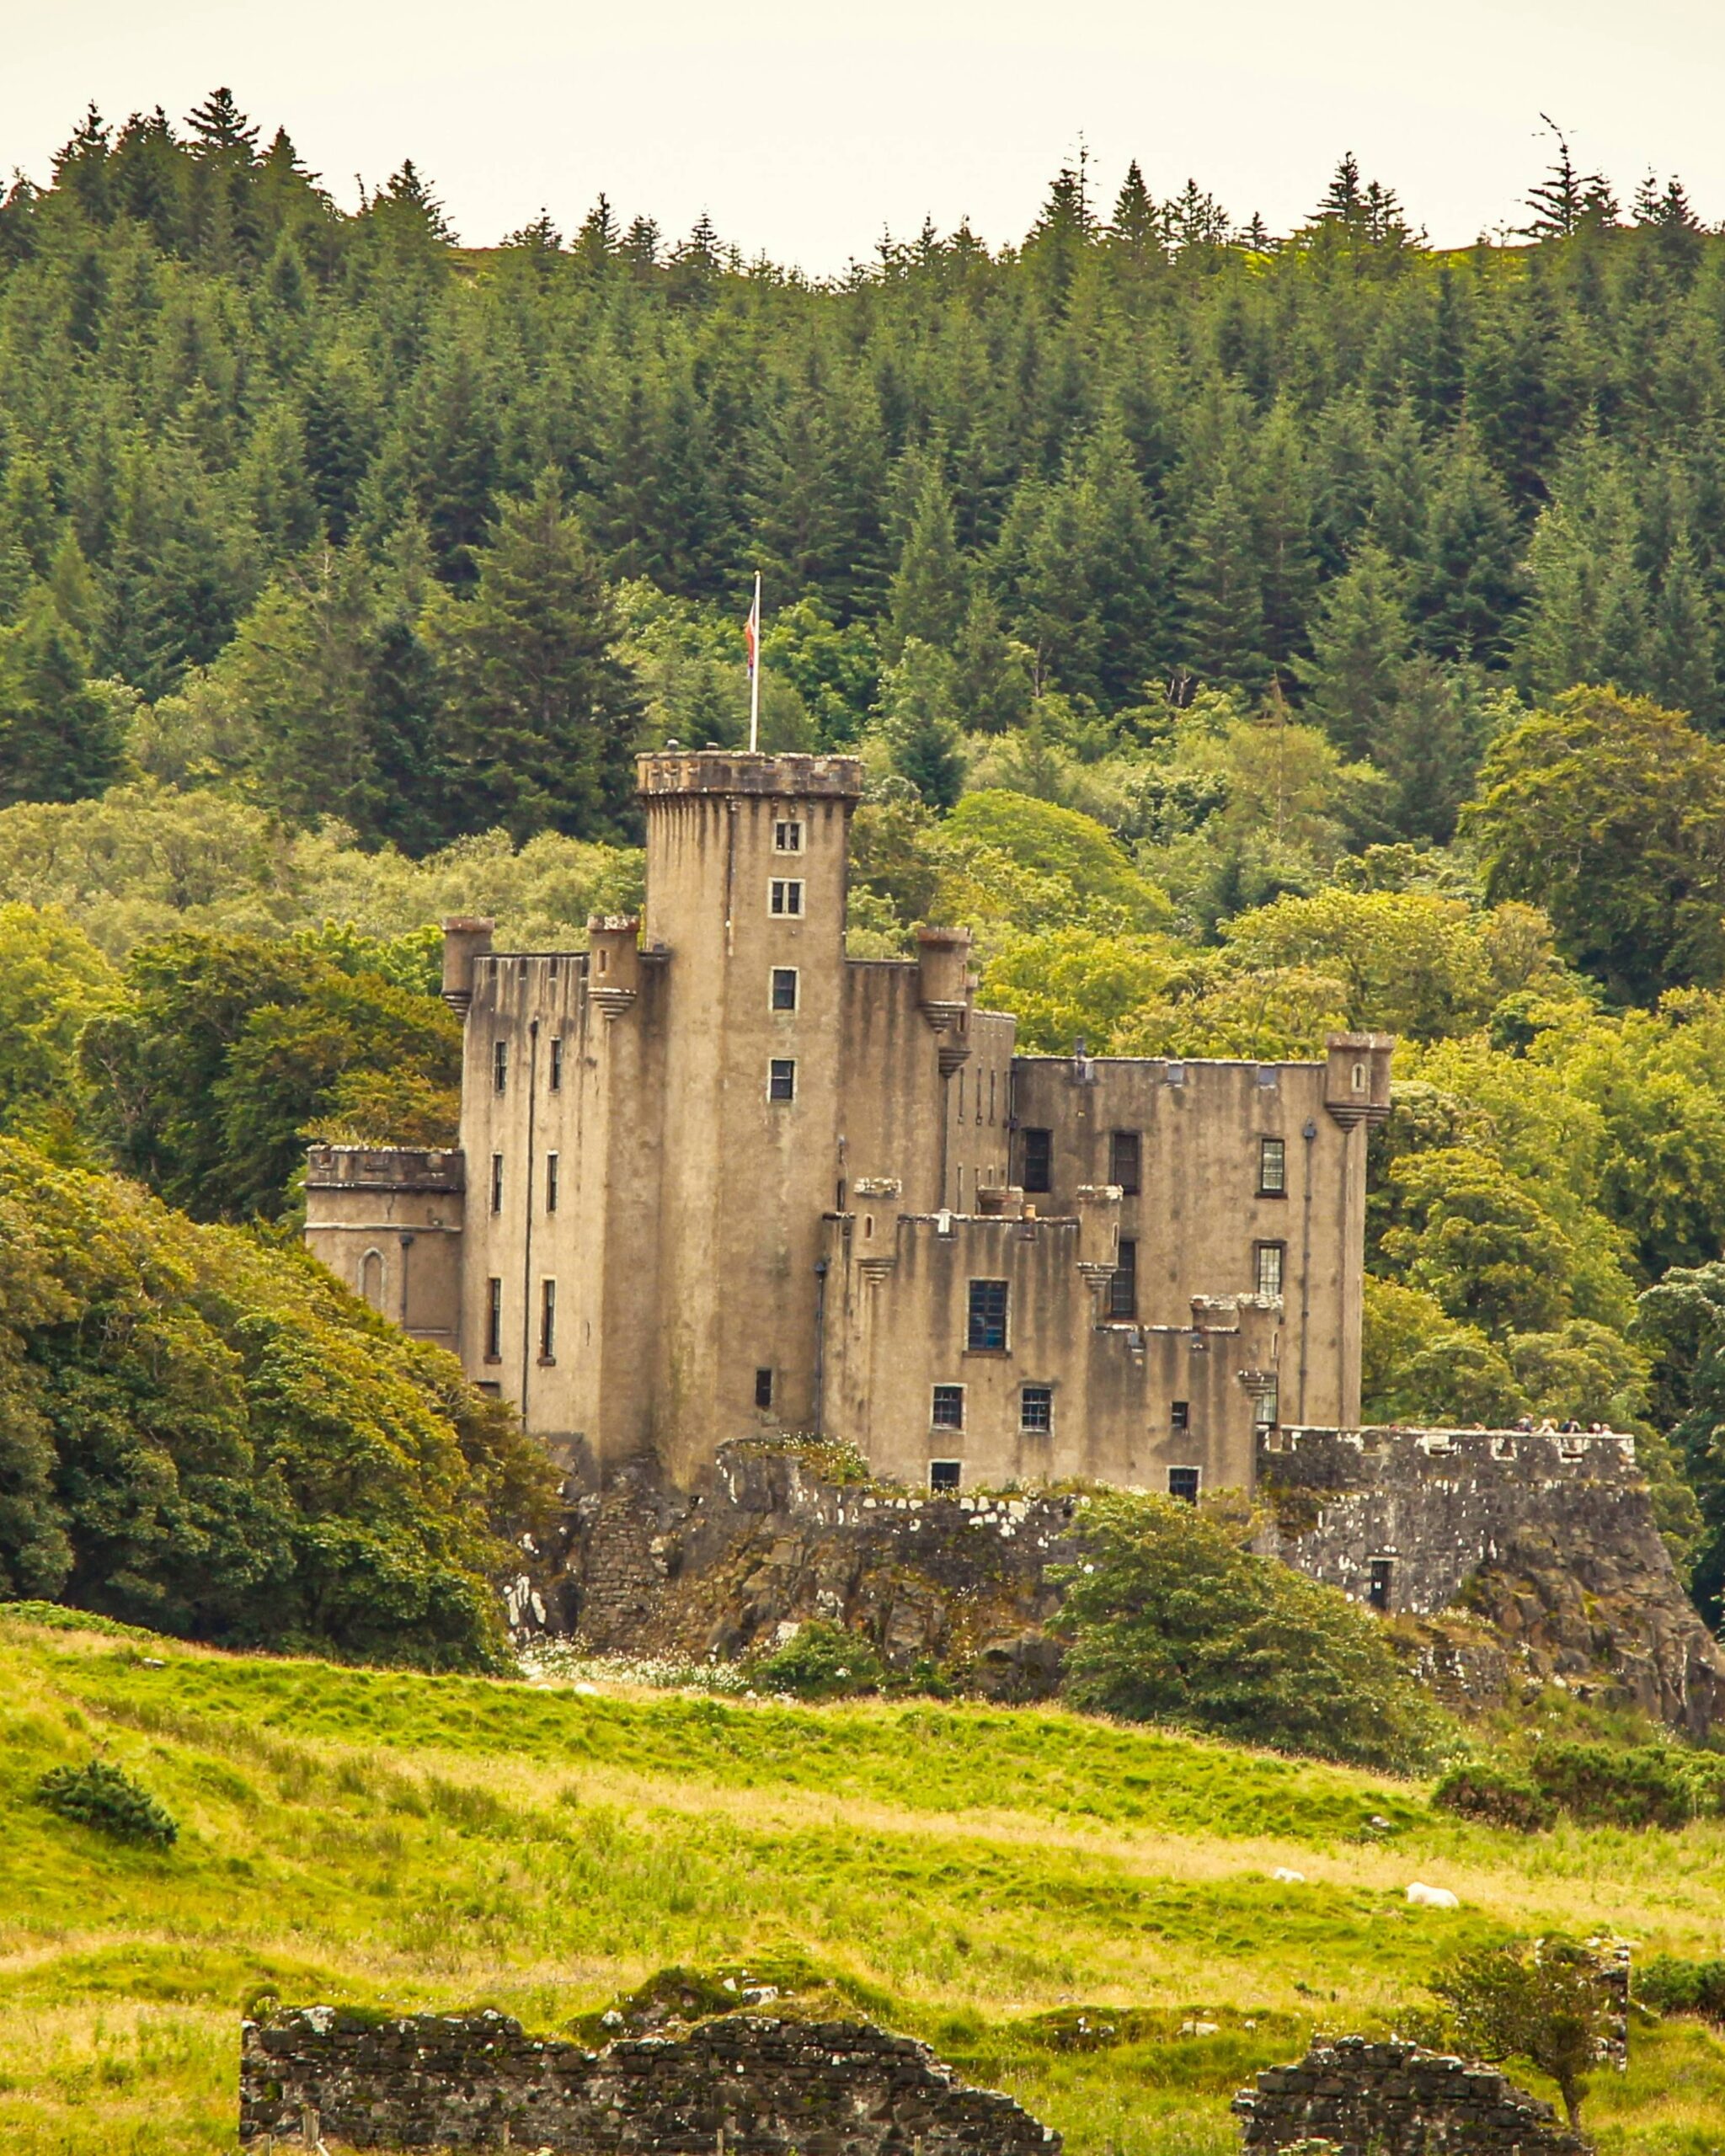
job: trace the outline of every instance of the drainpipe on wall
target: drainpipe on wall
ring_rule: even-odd
[[[1300,1425],[1306,1425],[1311,1255],[1314,1144],[1318,1131],[1315,1120],[1308,1119],[1300,1130],[1304,1142],[1302,1214],[1301,1289],[1297,1400],[1297,1414]]]
[[[817,1438],[824,1435],[824,1321],[827,1278],[829,1268],[826,1258],[817,1261],[814,1269],[817,1289],[814,1370],[814,1433]]]
[[[524,1235],[523,1328],[523,1362],[521,1392],[521,1411],[524,1428],[527,1422],[532,1332],[535,1314],[532,1290],[532,1241],[535,1181],[534,1142],[537,1102],[537,1059],[539,1021],[536,1018],[529,1022],[528,1091],[525,1193],[526,1224]]]

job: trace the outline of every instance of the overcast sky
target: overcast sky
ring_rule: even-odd
[[[870,251],[883,227],[910,235],[928,214],[943,231],[965,216],[994,243],[1022,237],[1054,171],[1086,141],[1106,200],[1135,155],[1158,197],[1194,175],[1242,222],[1255,209],[1284,231],[1311,208],[1341,152],[1350,147],[1441,244],[1520,221],[1519,200],[1548,154],[1537,133],[1541,109],[1563,123],[1585,168],[1603,167],[1626,200],[1648,168],[1680,173],[1709,222],[1725,218],[1725,0],[858,0],[843,9],[825,0],[0,0],[0,161],[39,178],[91,98],[111,117],[159,103],[177,117],[211,86],[226,83],[267,132],[279,121],[344,204],[410,155],[433,179],[464,240],[488,244],[547,208],[569,230],[602,188],[623,218],[645,211],[675,236],[707,210],[726,241],[825,274]]]

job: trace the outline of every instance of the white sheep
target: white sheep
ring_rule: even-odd
[[[1451,1909],[1460,1908],[1459,1897],[1450,1890],[1432,1886],[1417,1881],[1409,1884],[1406,1890],[1406,1897],[1408,1903],[1415,1906],[1434,1908]]]
[[[1271,1876],[1274,1881],[1279,1883],[1305,1883],[1305,1875],[1296,1870],[1279,1866],[1274,1869]]]

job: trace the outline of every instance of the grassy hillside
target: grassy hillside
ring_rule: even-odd
[[[915,2032],[1064,2129],[1075,2156],[1215,2156],[1235,2147],[1226,2099],[1257,2066],[1296,2052],[1311,2031],[1381,2024],[1443,1954],[1508,1930],[1613,1925],[1653,1951],[1717,1953],[1725,1825],[1648,1837],[1565,1829],[1530,1845],[1430,1812],[1418,1788],[1049,1712],[873,1704],[826,1708],[564,1690],[222,1656],[114,1629],[51,1629],[0,1613],[0,2143],[14,2156],[196,2156],[230,2147],[239,2005],[264,1985],[287,1999],[499,2005],[537,2027],[558,2026],[665,1965],[799,1951],[829,1972],[861,2009]],[[1725,2047],[1690,2025],[1639,2035],[1628,2082],[1600,2081],[1592,2101],[1606,2156],[1701,2156],[1725,2146]],[[31,1801],[40,1773],[97,1749],[144,1781],[180,1821],[179,1844],[161,1855],[122,1846],[53,1817]],[[1061,2048],[1062,2008],[1130,2005],[1130,2041],[1089,2052]],[[1417,1876],[1456,1889],[1460,1912],[1410,1911],[1401,1890]],[[1220,2025],[1209,2038],[1178,2034],[1194,2012]],[[1278,1864],[1302,1870],[1305,1885],[1274,1883]]]

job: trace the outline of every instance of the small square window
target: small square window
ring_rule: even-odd
[[[1281,1197],[1286,1194],[1286,1159],[1285,1141],[1279,1138],[1261,1138],[1258,1189],[1260,1195]]]
[[[962,1480],[962,1463],[955,1460],[931,1460],[929,1469],[929,1486],[932,1492],[953,1492],[960,1489]]]
[[[1003,1280],[973,1279],[969,1282],[967,1345],[971,1351],[1004,1352],[1007,1344],[1008,1283]]]
[[[1130,1320],[1135,1317],[1137,1310],[1136,1278],[1136,1241],[1123,1237],[1119,1243],[1117,1266],[1107,1285],[1107,1313],[1112,1320]]]
[[[1136,1131],[1115,1131],[1111,1134],[1109,1182],[1127,1195],[1137,1194],[1140,1188],[1141,1158],[1140,1135]]]
[[[1048,1434],[1052,1429],[1052,1390],[1049,1386],[1026,1385],[1022,1389],[1020,1397],[1020,1431],[1025,1433]]]
[[[1022,1132],[1022,1187],[1028,1193],[1047,1193],[1052,1187],[1052,1133],[1049,1129],[1030,1128]]]
[[[490,1277],[487,1283],[485,1358],[489,1361],[499,1361],[501,1354],[502,1309],[503,1283],[499,1277]]]
[[[1260,1297],[1279,1298],[1283,1293],[1285,1245],[1278,1241],[1258,1243],[1255,1246],[1255,1291]]]
[[[504,1185],[504,1155],[495,1152],[491,1158],[490,1187],[490,1209],[494,1215],[502,1211]]]
[[[548,1084],[550,1091],[558,1091],[562,1089],[563,1062],[563,1042],[561,1037],[553,1037],[549,1043],[549,1071]]]
[[[788,1102],[795,1098],[796,1064],[793,1059],[772,1059],[769,1065],[768,1099],[772,1102]]]
[[[787,917],[800,917],[804,910],[804,884],[801,880],[774,878],[770,883],[769,907],[772,915]]]
[[[560,1184],[560,1164],[558,1153],[548,1152],[546,1156],[545,1209],[548,1214],[558,1211]]]
[[[1184,1432],[1190,1428],[1189,1402],[1183,1401],[1176,1401],[1171,1403],[1170,1416],[1170,1425],[1172,1431]]]
[[[493,1083],[494,1093],[504,1094],[507,1086],[509,1055],[509,1042],[500,1038],[494,1041],[493,1046]]]
[[[932,1389],[931,1421],[933,1428],[956,1430],[964,1428],[964,1387],[955,1385],[936,1385]]]
[[[771,1008],[776,1011],[795,1011],[798,1006],[798,970],[793,968],[776,967],[772,969],[771,984]]]
[[[756,1408],[761,1410],[770,1410],[773,1405],[774,1373],[771,1368],[764,1367],[756,1369],[754,1393]]]
[[[1199,1498],[1202,1471],[1196,1466],[1170,1466],[1167,1471],[1167,1491],[1172,1499],[1195,1505]]]
[[[774,823],[774,844],[776,851],[782,853],[799,853],[802,850],[803,827],[799,820],[779,819]]]

